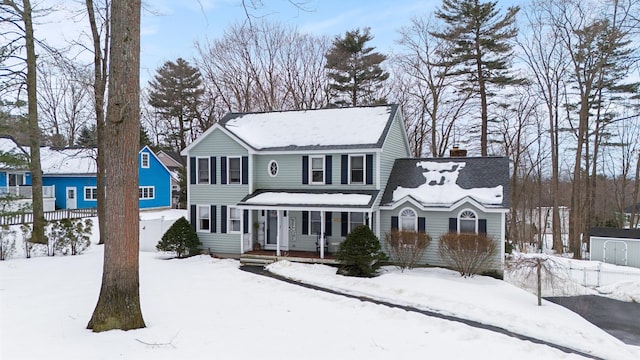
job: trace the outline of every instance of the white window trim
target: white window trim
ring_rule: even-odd
[[[211,184],[212,179],[211,178],[211,166],[210,159],[207,157],[196,157],[196,184]],[[200,179],[200,160],[202,159],[206,160],[207,164],[208,164],[207,169],[207,181],[205,182],[201,182]]]
[[[228,156],[226,160],[227,162],[227,184],[232,185],[241,185],[242,183],[242,175],[243,177],[242,170],[242,157],[240,156]],[[231,170],[230,166],[231,162],[231,159],[238,159],[239,161],[239,182],[231,182]]]
[[[403,221],[402,223],[403,216],[402,213],[407,210],[411,211],[414,215],[413,217],[414,221],[414,224],[413,231],[417,231],[418,229],[418,218],[417,213],[414,209],[409,207],[404,207],[399,213],[399,225],[398,223],[399,230],[406,230],[402,228]]]
[[[84,202],[85,201],[97,201],[97,186],[85,186],[83,189]],[[95,198],[87,198],[87,190],[88,190],[91,189],[91,191],[92,195],[94,190],[95,190]]]
[[[150,157],[149,153],[144,152],[142,153],[141,154],[141,168],[149,168],[150,166]],[[146,165],[145,167],[145,163],[146,161]]]
[[[360,225],[364,225],[369,226],[367,217],[367,213],[361,212],[349,212],[348,215],[348,229],[350,233],[353,229],[352,224],[352,214],[362,214],[363,218],[363,222],[361,223],[357,223]]]
[[[229,206],[227,209],[227,233],[232,234],[238,234],[242,233],[242,221],[243,213],[242,209],[236,208],[238,207],[233,207]],[[240,217],[236,219],[231,218],[232,209],[237,209]],[[233,221],[238,221],[240,225],[238,231],[234,231],[232,225]]]
[[[458,233],[461,233],[461,223],[462,215],[467,212],[473,214],[473,218],[475,222],[474,233],[478,235],[478,216],[476,212],[470,209],[462,209],[458,215],[457,220],[457,227]]]
[[[306,235],[315,235],[317,234],[312,231],[313,228],[312,223],[312,213],[318,213],[320,216],[319,225],[320,223],[320,229],[322,229],[322,220],[323,222],[322,216],[322,212],[318,211],[309,211],[308,216],[308,234]]]
[[[203,206],[205,205],[198,205],[197,208],[197,232],[210,232],[210,231],[212,224],[211,214],[210,207],[209,205]],[[201,227],[201,209],[203,208],[207,209],[208,216],[209,222],[209,228],[205,229]]]
[[[360,185],[366,184],[366,155],[364,154],[357,154],[355,155],[349,155],[348,166],[348,182],[349,184]],[[362,182],[360,182],[356,183],[352,181],[352,158],[355,157],[361,157],[362,159],[363,168],[362,171],[363,171]]]
[[[156,195],[155,186],[139,186],[139,192],[141,188],[142,190],[142,196],[141,198],[139,193],[139,200],[151,200],[155,199],[155,193]],[[144,189],[151,189],[153,193],[153,196],[144,197]],[[147,192],[148,194],[148,191]]]
[[[267,166],[267,172],[270,177],[276,177],[278,174],[280,169],[279,166],[278,162],[275,160],[270,160]],[[276,168],[276,170],[275,174],[272,174],[271,171],[271,165],[274,164],[275,164]]]
[[[323,185],[325,184],[326,174],[326,160],[324,155],[310,155],[309,158],[309,184],[316,185]],[[322,181],[318,182],[314,182],[313,179],[313,159],[319,159],[317,158],[321,159],[322,167]]]

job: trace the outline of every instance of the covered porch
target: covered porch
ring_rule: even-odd
[[[258,190],[245,198],[236,206],[243,211],[242,221],[249,224],[241,224],[242,228],[249,228],[249,232],[241,237],[241,257],[260,256],[270,259],[288,258],[293,261],[325,263],[321,260],[330,260],[335,263],[333,256],[348,233],[356,226],[365,225],[372,227],[374,220],[373,204],[377,195],[377,191],[291,191],[262,191]]]

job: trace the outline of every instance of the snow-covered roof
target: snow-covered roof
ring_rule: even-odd
[[[245,205],[275,206],[282,207],[337,207],[360,208],[370,208],[375,200],[378,191],[340,191],[318,190],[300,191],[302,190],[259,190],[243,199],[240,204]]]
[[[220,122],[223,127],[253,149],[260,150],[283,150],[306,149],[341,147],[357,148],[366,147],[381,147],[383,141],[397,110],[397,105],[378,106],[292,111],[271,112],[265,113],[232,113],[225,116]]]
[[[24,156],[28,155],[24,152],[24,149],[19,146],[14,140],[14,139],[10,137],[0,136],[0,153],[20,156]],[[0,169],[9,168],[13,169],[16,165],[11,165],[0,161]]]
[[[41,165],[43,174],[48,175],[79,175],[90,174],[92,175],[97,173],[97,165],[95,159],[96,156],[95,149],[53,149],[48,147],[44,147],[40,149]]]
[[[390,179],[382,200],[382,205],[391,205],[406,198],[411,198],[425,207],[448,207],[465,198],[469,198],[484,206],[491,207],[508,207],[508,187],[509,183],[508,164],[508,159],[499,157],[484,157],[482,158],[451,158],[429,159],[404,159],[396,160]]]

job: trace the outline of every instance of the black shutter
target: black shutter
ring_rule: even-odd
[[[196,184],[196,179],[197,181],[196,174],[197,174],[196,169],[196,158],[194,157],[190,157],[190,163],[189,167],[190,173],[190,184]]]
[[[308,235],[309,233],[309,212],[307,211],[302,211],[302,232],[304,235]]]
[[[227,233],[227,206],[222,205],[221,208],[221,233]]]
[[[399,229],[398,224],[398,216],[392,216],[391,219],[391,230],[397,230]]]
[[[458,229],[457,228],[457,218],[449,218],[449,232],[453,233],[457,233]]]
[[[308,166],[309,158],[308,156],[303,156],[302,159],[302,183],[304,184],[308,184],[309,182],[309,170]]]
[[[210,183],[212,184],[216,184],[216,157],[210,157]]]
[[[247,185],[248,183],[248,156],[243,156],[242,159],[242,184]]]
[[[221,157],[221,164],[220,162],[221,168],[221,184],[227,184],[227,157]]]
[[[196,221],[197,223],[196,214],[196,205],[191,205],[190,208],[190,217],[191,225],[194,231],[196,230]]]
[[[418,217],[418,232],[426,232],[426,222],[425,217]]]
[[[332,184],[332,156],[328,154],[325,158],[325,184]]]
[[[366,155],[366,184],[373,184],[373,155],[369,154],[370,155]]]
[[[215,205],[211,205],[210,208],[210,232],[212,233],[216,233],[217,229],[216,219],[217,221],[216,207]]]
[[[487,233],[487,220],[485,219],[479,219],[478,222],[478,233],[486,235]]]
[[[341,184],[347,184],[348,182],[348,155],[342,155],[341,158]]]
[[[348,232],[348,213],[346,212],[342,212],[341,215],[341,235],[343,236],[347,236]]]
[[[249,214],[248,210],[243,210],[243,232],[244,234],[248,234],[249,232]]]
[[[328,236],[332,236],[332,212],[326,212],[325,215],[325,235]]]

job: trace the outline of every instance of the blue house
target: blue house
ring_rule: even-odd
[[[27,163],[29,155],[28,151],[15,142],[12,137],[4,135],[0,135],[0,197],[11,196],[12,199],[10,207],[6,202],[0,210],[0,211],[15,210],[25,206],[30,206],[32,199],[31,176]],[[54,189],[45,185],[43,188],[43,207],[45,211],[51,211],[55,209]],[[19,164],[14,160],[22,159]]]
[[[72,209],[93,208],[97,207],[97,194],[95,149],[63,149],[41,148],[41,158],[43,174],[43,185],[55,187],[55,207],[59,209]],[[139,205],[140,209],[166,208],[171,207],[171,176],[169,171],[159,160],[151,149],[145,145],[138,154],[139,166]]]

